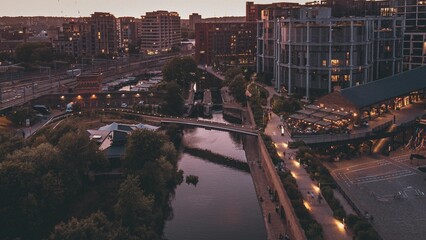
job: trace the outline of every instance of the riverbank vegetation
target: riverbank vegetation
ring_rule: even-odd
[[[94,141],[90,141],[85,130],[69,122],[65,122],[54,128],[45,128],[35,136],[19,143],[7,146],[8,152],[1,152],[0,167],[0,224],[0,235],[6,239],[151,239],[161,239],[165,221],[171,213],[170,200],[175,188],[183,179],[183,172],[177,170],[177,152],[166,136],[161,133],[144,130],[134,131],[129,138],[125,150],[122,170],[112,170],[108,162]],[[103,177],[95,177],[100,173]]]
[[[299,220],[300,224],[304,231],[307,239],[321,240],[325,238],[323,238],[323,231],[321,226],[312,216],[304,204],[302,194],[299,189],[295,179],[292,175],[290,171],[279,171],[278,174],[290,200],[293,207],[296,215]],[[264,141],[269,154],[275,166],[276,165],[283,160],[278,156],[276,148],[273,143],[271,138],[265,135],[261,135]]]
[[[244,162],[228,157],[215,153],[211,152],[210,150],[187,147],[187,145],[184,149],[184,152],[196,157],[198,157],[204,160],[205,159],[211,162],[221,165],[246,172],[250,172],[249,166],[248,166],[247,162]]]

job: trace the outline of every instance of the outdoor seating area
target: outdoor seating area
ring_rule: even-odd
[[[310,135],[333,134],[350,133],[350,125],[354,122],[353,118],[354,114],[350,112],[343,109],[332,109],[315,105],[308,105],[303,109],[298,111],[294,114],[289,116],[287,120],[287,129],[289,130],[291,135]]]

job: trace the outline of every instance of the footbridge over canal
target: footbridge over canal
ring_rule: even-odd
[[[154,122],[158,122],[162,124],[176,124],[188,126],[201,127],[207,129],[211,129],[238,133],[256,136],[258,135],[258,130],[249,125],[244,125],[225,123],[216,122],[210,121],[191,118],[181,117],[159,116],[145,115],[139,112],[130,110],[116,109],[103,109],[102,112],[120,112],[120,114],[126,114],[140,117],[146,120]]]
[[[240,133],[250,135],[257,136],[258,132],[256,129],[254,129],[250,126],[241,125],[224,123],[215,122],[195,119],[187,118],[161,118],[160,122],[163,124],[176,124],[190,126],[202,127],[207,129],[211,129],[225,131]]]

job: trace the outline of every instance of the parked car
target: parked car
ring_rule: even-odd
[[[121,103],[121,107],[123,108],[127,108],[128,104],[127,106],[127,103],[123,103],[125,102]]]

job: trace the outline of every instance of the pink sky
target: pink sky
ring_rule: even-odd
[[[150,11],[160,10],[177,11],[181,16],[181,18],[187,19],[190,14],[195,12],[200,14],[204,17],[239,16],[245,16],[245,0],[14,0],[1,3],[0,16],[66,16],[70,17],[87,16],[96,11],[103,11],[113,13],[116,17],[125,16],[130,16],[139,17]],[[258,0],[253,2],[261,4],[275,2],[283,2],[284,0],[279,1],[267,0]],[[286,2],[305,2],[298,0],[290,0]]]

